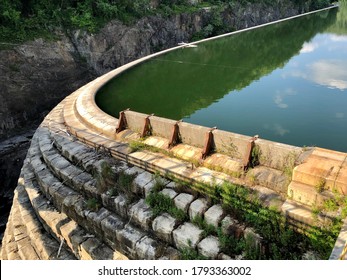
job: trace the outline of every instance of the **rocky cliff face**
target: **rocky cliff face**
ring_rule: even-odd
[[[125,25],[118,21],[113,21],[108,24],[96,34],[89,34],[80,30],[58,35],[59,40],[52,42],[40,39],[0,51],[0,140],[15,135],[25,133],[30,128],[35,127],[52,108],[66,96],[95,77],[126,63],[154,52],[171,47],[182,41],[190,41],[193,35],[205,29],[217,15],[229,29],[239,29],[257,25],[297,14],[307,10],[306,6],[295,6],[292,1],[284,0],[278,0],[273,5],[260,4],[242,5],[236,3],[216,15],[216,10],[207,8],[194,13],[180,14],[169,17],[159,16],[153,16],[142,19],[130,26]],[[14,189],[29,141],[18,144],[0,146],[0,153],[1,157],[0,166],[0,189],[5,190],[0,193],[0,200],[8,200],[8,194]]]
[[[308,10],[308,5],[294,5],[293,1],[283,0],[277,0],[275,4],[269,5],[262,3],[243,5],[235,3],[223,10],[218,12],[211,8],[206,8],[194,13],[180,14],[169,17],[157,16],[147,17],[140,20],[131,26],[127,26],[118,21],[111,22],[107,25],[97,34],[91,34],[78,30],[71,33],[70,38],[79,54],[84,58],[96,74],[100,75],[126,63],[160,50],[175,46],[179,42],[186,41],[190,41],[194,35],[200,32],[214,21],[218,20],[222,21],[224,27],[230,30],[236,30],[258,25],[298,14]]]
[[[108,24],[96,34],[89,34],[84,31],[78,30],[63,34],[58,34],[60,39],[54,42],[48,42],[40,39],[5,50],[0,51],[0,139],[14,131],[18,134],[18,128],[25,127],[34,121],[39,120],[64,97],[88,81],[121,65],[154,52],[171,47],[182,41],[190,41],[193,35],[204,29],[218,16],[229,29],[240,29],[261,24],[300,13],[308,9],[304,6],[295,6],[292,1],[284,0],[278,0],[273,5],[257,4],[242,5],[238,3],[233,4],[217,15],[213,9],[206,8],[194,13],[180,14],[169,17],[159,16],[145,17],[129,27],[118,21],[113,21]]]

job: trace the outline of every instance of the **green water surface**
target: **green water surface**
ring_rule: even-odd
[[[199,44],[197,48],[184,48],[155,58],[128,70],[105,85],[96,95],[96,103],[108,114],[118,117],[119,111],[129,108],[136,111],[174,119],[181,119],[188,122],[252,136],[257,134],[262,138],[298,146],[316,146],[347,152],[347,5],[344,1],[339,8],[310,15]]]

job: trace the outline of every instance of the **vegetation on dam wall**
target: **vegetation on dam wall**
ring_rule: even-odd
[[[156,14],[167,16],[177,13],[190,12],[206,7],[213,6],[217,13],[221,7],[231,7],[236,4],[244,5],[253,3],[271,5],[278,5],[279,1],[274,1],[264,0],[260,1],[248,0],[207,0],[203,1],[197,0],[177,0],[173,1],[161,0],[136,0],[132,1],[126,0],[106,0],[90,1],[67,0],[59,1],[37,0],[24,1],[22,0],[3,0],[0,4],[0,40],[5,41],[14,41],[21,42],[38,37],[52,38],[52,31],[58,28],[69,29],[85,29],[91,32],[95,32],[111,20],[116,19],[120,20],[125,23],[132,23],[135,19]],[[312,0],[285,0],[307,10],[312,10],[322,8],[327,6],[333,1],[329,0],[310,1]],[[216,17],[212,24],[219,28],[221,32],[225,31],[221,27],[221,18]]]

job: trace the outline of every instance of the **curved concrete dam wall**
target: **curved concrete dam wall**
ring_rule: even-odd
[[[136,61],[119,68],[99,78],[76,91],[59,104],[45,119],[35,134],[21,173],[3,243],[1,259],[179,259],[187,255],[187,250],[205,258],[214,259],[248,258],[247,250],[240,252],[230,251],[220,237],[249,241],[259,254],[269,255],[271,251],[267,237],[243,219],[242,211],[247,211],[258,219],[263,219],[260,208],[239,209],[238,215],[224,204],[243,198],[246,205],[260,205],[286,218],[286,226],[293,227],[299,232],[307,233],[312,228],[325,230],[346,206],[338,203],[335,208],[326,208],[327,201],[335,201],[347,194],[347,154],[319,148],[300,148],[251,137],[124,110],[118,120],[101,111],[95,104],[94,97],[97,90],[111,78],[159,53]],[[346,227],[344,225],[330,258],[345,259]],[[168,204],[160,209],[155,207],[156,198]],[[291,249],[278,246],[283,252],[282,258],[289,257],[285,253]],[[308,258],[306,252],[295,252],[303,258]],[[324,251],[324,258],[329,257],[331,252]],[[213,226],[215,230],[207,230],[207,225]],[[248,195],[241,195],[245,189]]]

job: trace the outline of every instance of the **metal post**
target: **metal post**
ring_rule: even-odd
[[[151,128],[150,121],[150,117],[154,115],[155,114],[150,114],[152,115],[148,115],[145,119],[144,122],[144,126],[141,134],[141,138],[143,138],[147,136],[151,135]]]
[[[125,128],[126,130],[127,124],[125,115],[125,111],[130,110],[128,109],[124,111],[121,111],[119,114],[119,116],[118,123],[116,128],[116,132],[117,134],[124,130]]]
[[[170,139],[169,140],[168,148],[170,148],[177,144],[179,141],[179,126],[178,124],[183,121],[181,120],[179,121],[177,121],[173,126],[173,127]]]
[[[206,159],[206,158],[210,153],[212,149],[213,139],[213,130],[217,129],[217,127],[214,127],[207,132],[205,136],[205,143],[204,148],[202,152],[201,159]]]

